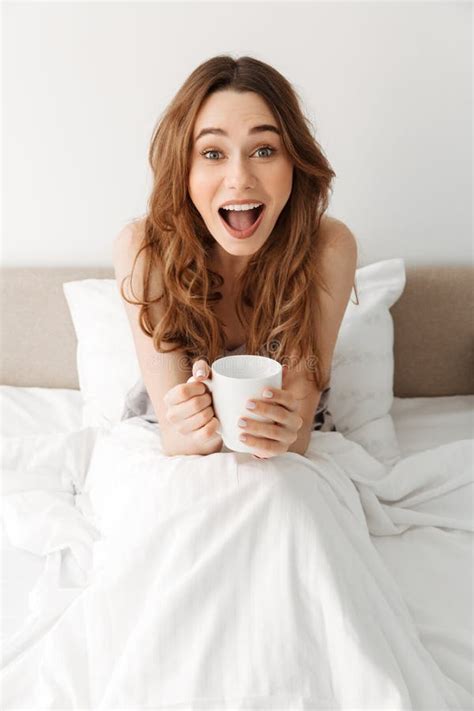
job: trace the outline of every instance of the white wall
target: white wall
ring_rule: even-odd
[[[359,266],[384,258],[403,257],[407,264],[467,263],[472,260],[472,114],[471,83],[472,7],[470,2],[177,2],[7,2],[3,4],[3,179],[2,264],[8,266],[111,266],[111,241],[122,225],[145,210],[151,181],[146,154],[155,120],[191,71],[202,61],[223,51],[236,57],[247,53],[274,65],[295,85],[316,128],[316,135],[337,174],[329,213],[346,222],[359,240]]]

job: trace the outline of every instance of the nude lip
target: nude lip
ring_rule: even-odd
[[[231,236],[237,239],[245,239],[253,235],[258,228],[263,218],[265,212],[266,206],[264,206],[258,218],[254,224],[246,230],[237,230],[231,227],[225,220],[220,213],[218,213],[221,221]]]

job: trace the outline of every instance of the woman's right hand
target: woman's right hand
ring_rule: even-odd
[[[221,439],[221,435],[216,432],[220,424],[215,415],[212,403],[212,398],[202,380],[213,377],[207,361],[200,359],[193,364],[193,374],[186,383],[179,384],[170,389],[165,395],[163,401],[166,406],[166,417],[170,425],[179,433],[183,435],[190,435],[197,445],[215,448]],[[202,371],[202,375],[198,375],[198,371]]]

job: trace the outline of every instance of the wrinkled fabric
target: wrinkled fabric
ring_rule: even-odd
[[[273,709],[413,709],[417,711],[471,708],[474,697],[441,669],[423,643],[400,589],[373,545],[370,536],[399,536],[408,529],[437,527],[472,534],[473,442],[462,440],[407,457],[390,470],[338,433],[314,433],[305,457],[292,453],[261,461],[241,453],[165,457],[155,432],[132,419],[101,433],[95,446],[85,485],[93,519],[103,538],[93,542],[93,564],[88,581],[71,601],[71,588],[65,585],[69,604],[60,606],[61,581],[51,578],[49,595],[42,581],[47,617],[41,628],[36,617],[33,646],[28,647],[26,627],[7,647],[2,678],[2,697],[7,708],[15,708],[15,695],[31,693],[36,709]],[[71,539],[68,518],[56,521],[55,545]],[[41,645],[35,675],[27,665],[27,649],[36,654]],[[455,495],[460,505],[448,507],[442,503]],[[56,599],[59,609],[55,618],[51,606]]]

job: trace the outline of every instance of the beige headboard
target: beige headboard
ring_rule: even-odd
[[[406,266],[407,281],[404,293],[391,310],[395,331],[394,354],[395,363],[394,394],[398,397],[421,397],[474,394],[474,266]],[[35,386],[57,388],[79,388],[76,365],[76,337],[62,288],[62,282],[90,278],[114,278],[113,270],[108,268],[4,268],[0,269],[1,281],[1,317],[0,332],[1,344],[0,385]]]

